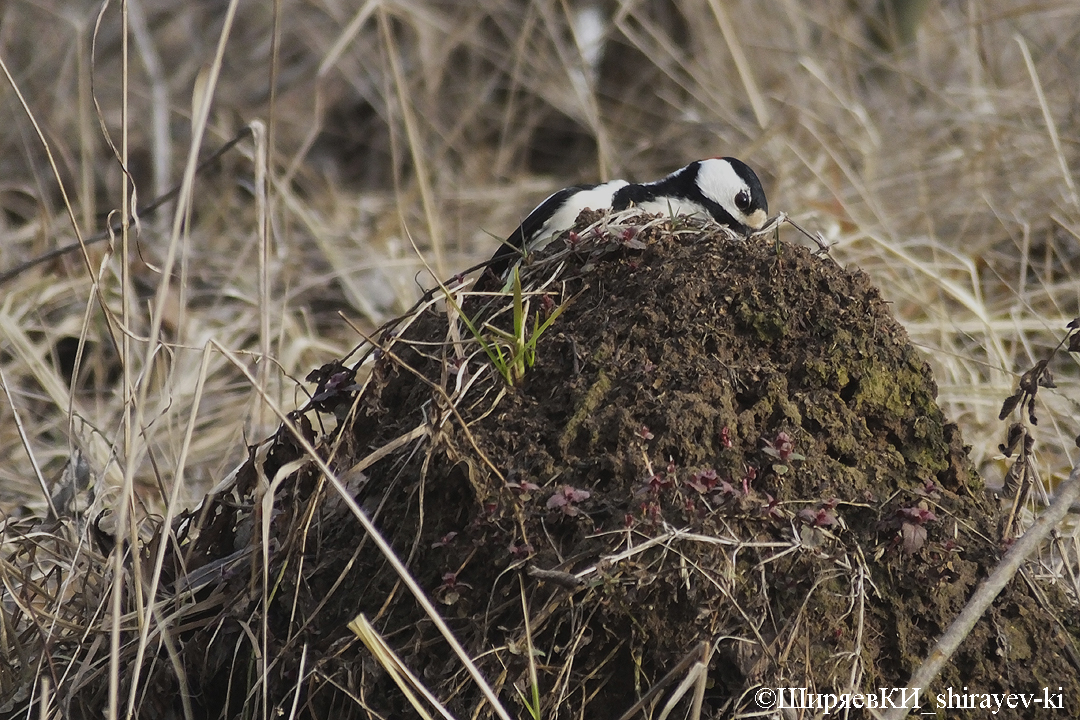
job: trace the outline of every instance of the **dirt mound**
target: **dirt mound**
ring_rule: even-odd
[[[713,644],[707,717],[756,711],[754,687],[799,687],[835,693],[901,686],[999,556],[996,506],[986,500],[957,428],[937,408],[931,373],[866,277],[798,247],[746,240],[689,223],[636,217],[594,218],[525,269],[527,336],[535,322],[566,306],[536,344],[536,361],[513,387],[499,377],[471,333],[437,302],[382,337],[371,374],[358,388],[345,365],[325,367],[313,408],[297,417],[320,452],[345,478],[514,714],[525,715],[518,697],[529,697],[528,646],[537,660],[542,717],[616,718],[703,641]],[[461,717],[470,717],[480,695],[369,539],[310,463],[281,486],[274,506],[270,578],[279,578],[269,609],[279,702],[288,703],[303,646],[320,679],[304,686],[304,707],[319,717],[412,714],[402,695],[345,628],[362,611],[433,691]],[[1062,673],[1068,640],[1025,584],[1013,582],[965,643],[937,685],[981,692],[1037,692],[1052,679],[1068,699],[1080,696],[1075,673]],[[205,698],[220,692],[240,624],[214,623],[196,641]],[[238,496],[303,454],[285,431],[237,476]],[[512,328],[512,297],[469,297],[463,304],[481,335],[493,339],[491,327]],[[204,532],[204,545],[237,525],[245,503],[217,501],[217,532]],[[258,609],[253,600],[231,604],[222,614],[245,620]],[[346,701],[343,687],[363,702]]]

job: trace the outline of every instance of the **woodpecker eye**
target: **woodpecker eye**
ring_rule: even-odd
[[[746,190],[741,190],[736,196],[734,200],[736,207],[741,211],[745,212],[749,210],[751,204],[750,193]]]

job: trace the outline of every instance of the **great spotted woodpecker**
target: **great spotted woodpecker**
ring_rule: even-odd
[[[494,254],[487,267],[498,277],[503,277],[515,261],[572,226],[581,211],[586,209],[619,211],[634,206],[647,213],[710,217],[718,223],[744,236],[765,226],[768,212],[767,200],[759,179],[749,166],[735,158],[721,157],[696,161],[655,182],[634,184],[621,180],[613,180],[602,184],[573,186],[557,191],[535,208]]]

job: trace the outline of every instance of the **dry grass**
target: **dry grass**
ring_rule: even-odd
[[[139,205],[186,177],[181,205],[141,219],[125,240],[121,236],[23,273],[0,287],[0,367],[6,392],[0,405],[0,501],[7,517],[43,515],[48,507],[41,485],[53,482],[77,451],[89,465],[94,502],[119,509],[114,520],[134,537],[145,518],[192,506],[243,457],[244,449],[277,427],[264,397],[288,409],[304,401],[298,378],[360,342],[339,311],[367,330],[407,307],[431,281],[427,265],[443,278],[486,257],[539,197],[569,182],[617,176],[648,180],[703,155],[736,154],[759,170],[773,206],[837,244],[832,255],[871,274],[935,369],[944,409],[959,423],[988,482],[1001,481],[999,408],[1020,374],[1061,338],[1080,301],[1080,206],[1071,173],[1078,163],[1075,67],[1080,63],[1080,7],[1065,0],[1022,6],[1000,0],[929,6],[911,48],[887,54],[867,39],[868,0],[849,4],[699,0],[624,2],[602,20],[599,59],[576,3],[491,0],[465,4],[413,1],[312,4],[291,2],[243,4],[232,18],[222,4],[128,0],[126,44],[119,2],[105,8],[95,37],[95,17],[78,5],[6,4],[0,28],[0,56],[10,73],[0,140],[0,270],[102,230],[131,192],[103,130],[127,162]],[[1036,465],[1046,480],[1067,476],[1075,458],[1076,370],[1064,354],[1053,366],[1059,388],[1043,392]],[[213,169],[191,178],[194,162],[256,120],[266,123],[261,143],[247,140]]]

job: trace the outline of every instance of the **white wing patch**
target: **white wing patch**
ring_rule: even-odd
[[[583,190],[571,196],[545,223],[535,237],[534,246],[538,246],[547,240],[553,235],[572,227],[578,216],[584,209],[603,210],[611,208],[613,196],[617,191],[628,184],[625,180],[613,180],[588,190]]]

